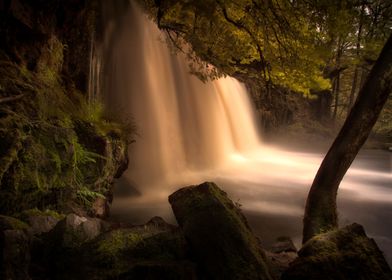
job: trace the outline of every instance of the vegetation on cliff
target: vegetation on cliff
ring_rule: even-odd
[[[58,5],[52,1],[44,2],[12,1],[1,6],[0,32],[2,36],[0,54],[0,131],[0,213],[12,214],[31,208],[45,209],[49,208],[67,212],[75,208],[89,210],[97,198],[110,199],[111,185],[114,177],[119,176],[127,164],[127,146],[130,142],[132,127],[111,120],[98,102],[87,102],[86,84],[88,79],[89,47],[96,22],[95,16],[98,11],[92,3],[74,3],[77,7],[71,11],[67,5]],[[76,22],[70,24],[71,16],[76,17]],[[87,31],[82,38],[81,30]],[[77,44],[71,45],[76,40]]]

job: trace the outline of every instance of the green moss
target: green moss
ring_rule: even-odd
[[[43,49],[42,56],[38,62],[36,72],[30,71],[24,66],[0,60],[0,83],[2,87],[1,95],[15,95],[23,93],[27,96],[17,102],[6,104],[0,108],[0,201],[1,199],[0,212],[10,214],[33,208],[44,209],[49,208],[61,211],[70,203],[75,203],[80,207],[88,210],[94,200],[108,193],[112,179],[120,163],[126,156],[127,142],[121,125],[106,120],[103,115],[101,105],[88,104],[83,96],[75,91],[67,92],[61,83],[62,51],[63,47],[58,39],[54,37],[49,40],[47,49]],[[118,146],[122,154],[120,158],[114,155],[115,150],[114,145]],[[76,127],[75,123],[89,123],[90,128],[86,126]],[[84,115],[80,112],[89,112]]]
[[[134,249],[139,243],[143,241],[142,235],[136,233],[124,230],[115,230],[108,235],[105,239],[100,242],[98,246],[97,252],[102,260],[108,258],[112,260],[115,260],[121,256],[120,254],[126,250]]]
[[[63,62],[63,51],[64,47],[63,45],[56,36],[52,36],[48,41],[46,48],[43,50],[42,54],[37,64],[37,74],[41,82],[48,86],[55,86],[59,83],[60,79],[60,75],[61,69]]]
[[[76,191],[76,194],[77,198],[80,202],[83,205],[87,208],[92,206],[93,202],[98,198],[104,198],[106,197],[102,194],[98,192],[93,191],[85,187],[82,187]]]
[[[63,220],[61,219],[65,218],[65,215],[58,212],[50,209],[40,210],[37,208],[32,208],[34,209],[29,209],[24,211],[20,214],[18,215],[23,219],[24,219],[31,216],[50,216],[58,220]]]
[[[287,279],[294,280],[299,279],[303,280],[318,279],[330,280],[335,279],[389,279],[392,275],[390,270],[381,252],[374,241],[366,236],[363,228],[359,225],[353,224],[342,229],[329,231],[315,236],[307,242],[304,245],[299,252],[299,257],[292,264],[282,279]]]
[[[266,279],[269,279],[269,274],[264,253],[262,251],[256,238],[253,234],[244,216],[235,204],[228,198],[226,193],[219,189],[215,183],[207,182],[197,186],[193,186],[181,189],[170,196],[169,201],[171,204],[177,220],[181,227],[185,235],[203,266],[212,276],[216,277],[222,270],[226,274],[221,277],[244,279],[252,279],[259,275],[264,275]],[[216,262],[216,259],[225,260]],[[213,262],[215,266],[211,265]]]
[[[0,219],[4,220],[6,224],[8,224],[12,229],[17,230],[24,230],[28,228],[29,226],[24,222],[18,219],[12,217],[1,215],[0,214]]]

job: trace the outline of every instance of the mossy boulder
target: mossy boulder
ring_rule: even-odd
[[[104,234],[86,246],[89,252],[87,258],[91,262],[91,256],[93,259],[96,267],[105,267],[104,275],[111,276],[128,275],[126,279],[145,279],[143,278],[133,278],[144,273],[148,274],[153,271],[157,271],[167,269],[171,271],[178,266],[173,263],[186,260],[188,252],[186,243],[184,238],[180,231],[177,227],[167,224],[162,218],[156,217],[144,225],[115,229]],[[145,278],[148,279],[162,279],[160,278]],[[180,278],[184,280],[189,278]]]
[[[382,253],[373,239],[368,238],[362,226],[354,223],[341,229],[327,232],[316,236],[306,242],[298,253],[299,257],[291,264],[289,268],[282,276],[282,280],[312,280],[316,279],[321,280],[388,280],[392,279],[392,272]]]
[[[35,235],[39,235],[48,232],[54,228],[59,221],[65,217],[64,215],[52,210],[47,209],[43,211],[36,208],[32,209],[26,210],[19,214],[18,217],[29,225],[29,233]]]
[[[29,227],[28,224],[20,220],[13,217],[2,215],[0,215],[0,229],[1,231],[8,230],[28,230]]]
[[[269,270],[266,257],[257,239],[250,228],[245,217],[240,210],[216,184],[207,182],[200,185],[187,187],[177,191],[170,196],[169,200],[176,218],[188,242],[193,255],[200,268],[207,279],[272,279]]]
[[[41,244],[41,249],[49,245],[52,249],[46,253],[46,258],[40,258],[42,254],[37,254],[37,263],[35,267],[40,267],[42,271],[36,270],[35,274],[43,278],[58,279],[162,279],[176,279],[187,280],[196,279],[196,273],[195,264],[188,260],[188,248],[183,236],[178,228],[165,222],[160,218],[156,217],[147,223],[139,226],[119,227],[114,223],[110,229],[91,240],[80,243],[76,242],[79,246],[68,247],[61,247],[52,242],[50,238]]]

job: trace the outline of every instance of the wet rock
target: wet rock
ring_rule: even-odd
[[[284,252],[297,252],[297,250],[291,238],[289,237],[279,237],[277,240],[277,242],[273,244],[269,250],[270,251],[273,253],[277,253],[278,254]]]
[[[130,265],[127,263],[131,260],[156,260],[181,260],[186,259],[187,253],[187,245],[184,237],[178,228],[165,222],[161,217],[155,217],[144,225],[129,227],[131,228],[120,228],[112,230],[102,235],[90,244],[98,261],[107,263],[113,261],[118,265],[124,264],[125,267]]]
[[[76,250],[71,251],[69,256],[64,260],[56,262],[57,266],[56,279],[170,279],[189,280],[196,279],[196,265],[188,260],[188,248],[184,236],[179,228],[166,223],[162,218],[156,217],[144,225],[134,226],[126,228],[116,228],[102,234],[97,238],[83,244]]]
[[[290,263],[294,261],[298,257],[296,248],[291,238],[289,237],[279,237],[275,243],[265,252],[269,262],[271,272],[275,277],[275,279],[280,279],[283,272],[289,268]]]
[[[41,211],[37,209],[33,209],[25,211],[20,215],[21,219],[25,221],[30,226],[29,231],[30,234],[37,235],[48,232],[53,229],[56,225],[64,216],[57,213],[49,210],[45,211]]]
[[[291,264],[289,268],[282,276],[282,280],[309,280],[313,279],[324,280],[373,280],[388,280],[392,279],[392,273],[382,253],[373,239],[367,237],[363,227],[357,224],[353,224],[340,229],[317,235],[304,244],[302,248],[298,253],[299,257]]]
[[[282,274],[288,269],[290,265],[298,256],[296,252],[287,252],[275,253],[267,251],[265,252],[267,257],[271,273],[274,275],[275,279],[281,279]]]
[[[177,220],[188,242],[193,255],[200,268],[207,279],[272,279],[272,278],[266,263],[266,257],[243,215],[233,202],[228,198],[226,193],[219,189],[214,183],[207,182],[197,186],[192,186],[181,189],[174,193],[169,197],[169,201],[172,207]]]
[[[0,231],[9,230],[28,230],[29,226],[24,222],[20,220],[9,216],[1,215],[0,216]]]
[[[28,272],[30,263],[30,237],[27,233],[28,226],[24,223],[14,218],[5,216],[0,216],[0,256],[1,260],[0,267],[0,279],[22,279],[20,280],[30,279]]]
[[[32,234],[39,234],[43,233],[48,232],[57,224],[59,220],[51,216],[33,216],[29,217],[29,226],[30,224],[32,230]]]
[[[83,243],[91,240],[95,238],[108,228],[104,221],[96,218],[92,218],[82,217],[75,214],[68,214],[64,219],[57,223],[57,224],[49,234],[55,241],[56,245],[65,248],[79,247]]]

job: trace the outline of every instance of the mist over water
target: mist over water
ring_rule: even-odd
[[[225,78],[209,83],[203,83],[189,73],[185,59],[178,55],[173,55],[165,44],[163,34],[136,7],[132,7],[124,22],[113,51],[112,94],[106,97],[109,106],[126,114],[130,113],[138,127],[139,136],[130,148],[130,167],[117,183],[117,189],[137,189],[131,197],[116,197],[111,211],[114,218],[120,217],[134,223],[143,223],[153,216],[161,216],[171,222],[175,221],[166,197],[181,187],[210,180],[215,182],[228,193],[231,198],[240,204],[255,231],[267,246],[278,236],[292,236],[299,246],[302,228],[302,219],[307,193],[326,151],[316,153],[285,150],[278,147],[268,146],[262,143],[252,104],[244,86],[233,78]],[[338,203],[341,225],[356,222],[363,224],[369,235],[374,237],[392,262],[392,195],[391,152],[363,152],[356,160],[341,184]]]

